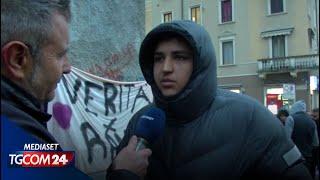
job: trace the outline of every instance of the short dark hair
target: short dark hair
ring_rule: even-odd
[[[33,58],[37,57],[40,51],[42,46],[46,44],[50,39],[52,31],[52,18],[55,13],[58,13],[64,16],[69,23],[71,17],[70,8],[70,0],[1,0],[1,48],[6,44],[11,41],[20,41],[26,44],[30,48],[30,52]]]
[[[289,115],[289,114],[288,110],[284,109],[280,109],[277,114],[277,117],[280,118],[280,116],[284,115],[284,116],[288,117]]]
[[[174,32],[165,32],[167,33],[162,33],[160,34],[156,37],[155,38],[153,43],[154,45],[152,50],[153,54],[154,52],[157,47],[161,42],[168,41],[174,39],[178,39],[176,40],[184,42],[193,52],[193,49],[191,45],[183,36],[178,33]]]

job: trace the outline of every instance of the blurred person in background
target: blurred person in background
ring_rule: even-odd
[[[294,121],[292,117],[289,113],[288,110],[284,109],[280,109],[277,114],[277,118],[281,121],[284,126],[288,138],[291,138],[292,133],[294,125]]]
[[[320,139],[320,129],[319,114],[319,108],[314,108],[312,111],[312,117],[315,122],[317,127],[318,139]],[[318,172],[317,171],[318,175],[318,179],[320,175],[320,159],[319,155],[320,153],[320,149],[318,145],[318,148],[314,151],[314,155],[316,162],[316,164]]]
[[[292,134],[292,139],[293,141],[297,146],[305,159],[305,164],[313,178],[315,177],[315,160],[314,153],[318,147],[319,146],[319,142],[316,124],[310,115],[307,114],[306,109],[306,105],[304,101],[300,100],[293,104],[290,110],[290,115],[293,117],[294,121],[294,126]]]

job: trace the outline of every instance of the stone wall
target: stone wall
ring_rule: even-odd
[[[96,75],[114,80],[125,81],[129,81],[144,80],[138,63],[138,53],[141,42],[145,34],[145,4],[144,0],[118,0],[114,1],[110,0],[73,0],[71,4],[72,17],[70,29],[70,44],[69,59],[72,65],[73,66]]]

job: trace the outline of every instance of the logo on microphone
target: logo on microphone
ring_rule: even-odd
[[[142,115],[141,118],[153,121],[154,119],[154,118],[146,115]]]

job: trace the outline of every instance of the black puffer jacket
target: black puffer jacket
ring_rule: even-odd
[[[216,60],[214,49],[209,36],[205,29],[190,21],[175,21],[171,23],[161,24],[150,32],[143,41],[140,51],[140,65],[146,81],[151,85],[156,106],[166,111],[166,127],[164,135],[151,146],[152,153],[146,179],[202,179],[246,179],[250,177],[257,179],[276,177],[296,177],[292,179],[309,178],[307,170],[301,165],[300,160],[301,155],[291,140],[287,139],[285,132],[279,121],[262,105],[249,97],[222,90],[217,89]],[[181,92],[173,97],[167,98],[162,95],[154,82],[153,73],[153,53],[159,37],[169,32],[182,36],[190,44],[194,51],[194,68],[189,82]],[[129,124],[124,137],[119,147],[119,151],[127,145],[129,139],[134,133],[135,128],[138,118],[151,106],[147,106],[138,112],[132,119]]]

